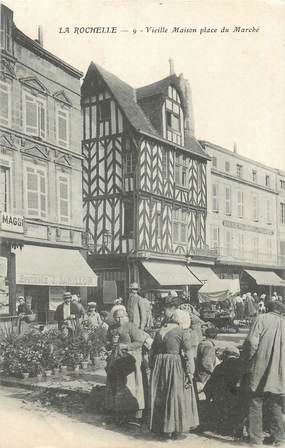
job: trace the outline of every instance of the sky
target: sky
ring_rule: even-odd
[[[238,153],[267,165],[285,170],[285,1],[229,0],[170,0],[166,1],[138,0],[6,0],[2,2],[14,11],[14,20],[18,28],[32,38],[37,38],[37,25],[43,26],[44,47],[59,57],[85,73],[91,60],[107,69],[134,87],[139,87],[169,76],[169,57],[173,58],[176,75],[182,73],[189,81],[192,89],[195,129],[195,137],[232,149],[236,141]],[[74,33],[74,27],[91,27],[117,27],[118,33],[104,34]],[[147,32],[147,27],[168,27],[168,33]],[[196,32],[186,33],[171,32],[174,27],[197,29]],[[235,27],[259,30],[250,32],[232,32]],[[59,33],[60,28],[69,27],[69,33]],[[223,27],[229,28],[229,32],[220,32]]]

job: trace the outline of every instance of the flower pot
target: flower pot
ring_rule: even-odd
[[[88,368],[88,363],[89,365],[88,361],[82,361],[81,364],[81,368],[84,370]]]
[[[50,377],[52,375],[52,371],[50,370],[46,370],[45,372],[45,376],[48,377]]]
[[[66,365],[62,365],[60,369],[62,373],[63,372],[66,372],[67,370],[67,366]]]
[[[28,379],[29,377],[29,373],[28,372],[24,372],[23,374],[22,372],[22,378],[24,379]]]

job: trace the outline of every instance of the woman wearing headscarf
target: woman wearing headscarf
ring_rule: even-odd
[[[145,400],[143,384],[142,361],[142,348],[144,344],[149,349],[152,341],[148,334],[143,331],[138,329],[136,325],[129,321],[125,310],[121,308],[114,311],[114,316],[115,324],[109,328],[107,336],[111,350],[111,354],[107,362],[106,400],[105,401],[106,409],[112,412],[117,423],[121,424],[128,421],[133,421],[141,420],[143,411],[145,407]]]
[[[163,325],[156,334],[151,351],[151,371],[149,401],[149,426],[151,431],[159,434],[165,437],[176,437],[182,433],[188,432],[199,425],[199,420],[196,399],[192,382],[194,373],[194,364],[193,355],[191,349],[191,340],[189,330],[185,330],[176,322],[177,316],[175,313],[179,304],[177,294],[166,297],[164,305],[165,319]]]

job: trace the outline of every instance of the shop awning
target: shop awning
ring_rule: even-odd
[[[218,280],[218,276],[215,274],[211,268],[203,266],[190,266],[189,268],[192,273],[203,283],[213,281],[213,282],[217,280]]]
[[[245,272],[253,278],[257,284],[257,285],[266,286],[285,286],[285,280],[281,279],[276,273],[272,271],[268,271],[244,270],[244,272]]]
[[[173,263],[163,262],[151,262],[142,262],[142,264],[145,268],[157,282],[159,285],[163,286],[196,285],[201,285],[201,283],[189,270],[185,265]]]
[[[89,266],[79,251],[75,250],[63,249],[48,247],[25,245],[22,250],[18,249],[15,250],[16,258],[16,283],[20,285],[58,286],[93,287],[97,286],[97,276]]]

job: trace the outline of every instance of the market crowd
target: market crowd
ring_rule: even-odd
[[[91,325],[106,328],[106,343],[109,354],[106,367],[107,377],[104,400],[105,408],[114,422],[120,425],[126,423],[138,425],[146,421],[150,431],[162,439],[182,438],[190,431],[212,431],[242,439],[247,438],[248,442],[254,445],[270,444],[274,446],[281,446],[285,440],[284,422],[285,404],[285,307],[282,298],[275,293],[267,301],[265,294],[259,297],[255,294],[236,295],[227,300],[227,306],[235,319],[247,319],[250,325],[248,334],[242,346],[238,347],[234,343],[222,346],[217,339],[218,329],[202,320],[196,308],[175,291],[170,291],[162,302],[162,311],[154,327],[151,303],[139,293],[138,285],[134,283],[130,285],[128,300],[116,299],[111,310],[98,312],[96,302],[89,302],[87,314],[77,296],[75,300],[69,292],[64,293],[64,301],[56,310],[55,316],[60,330],[72,332],[72,322],[77,319],[87,320]]]

